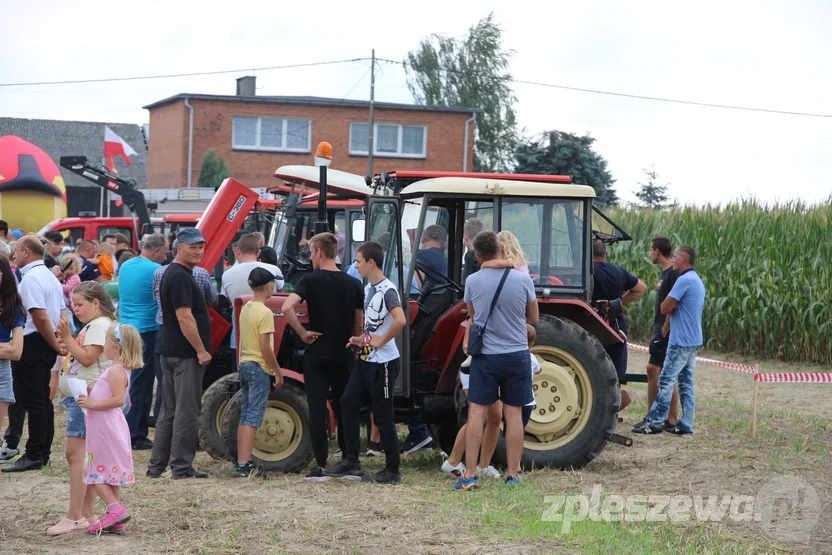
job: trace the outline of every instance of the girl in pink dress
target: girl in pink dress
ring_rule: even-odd
[[[120,527],[131,518],[128,512],[120,503],[120,487],[135,481],[133,466],[130,431],[122,409],[126,399],[131,369],[143,367],[142,342],[139,332],[133,326],[116,324],[108,330],[104,353],[113,363],[100,377],[88,396],[79,396],[78,405],[87,410],[86,421],[86,451],[83,475],[85,483],[92,486],[97,494],[107,505],[107,512],[94,524],[87,529],[89,533],[94,534]]]

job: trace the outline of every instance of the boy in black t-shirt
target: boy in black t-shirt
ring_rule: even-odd
[[[307,345],[304,357],[304,378],[307,396],[313,451],[318,465],[309,474],[306,478],[324,478],[323,469],[327,465],[328,451],[327,411],[326,404],[331,389],[333,409],[335,413],[339,446],[344,454],[344,438],[340,399],[345,390],[354,356],[345,346],[351,337],[360,334],[363,324],[363,293],[359,282],[339,269],[335,262],[338,251],[338,241],[332,233],[320,233],[309,240],[311,260],[315,271],[304,276],[282,306],[282,311],[288,323]],[[293,308],[304,300],[307,304],[309,319],[308,330],[301,325]]]

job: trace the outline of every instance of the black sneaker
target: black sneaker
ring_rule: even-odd
[[[366,456],[370,457],[377,456],[383,456],[384,453],[380,443],[368,441],[367,447]]]
[[[412,439],[408,438],[404,444],[400,449],[400,455],[406,455],[422,450],[432,449],[433,439],[429,436],[421,439]]]
[[[132,450],[151,450],[153,447],[153,442],[146,438],[143,438],[132,442]]]
[[[329,480],[329,477],[324,475],[324,470],[321,466],[316,466],[306,475],[305,479],[313,481],[324,481]]]
[[[663,426],[657,426],[649,425],[645,422],[635,426],[631,431],[636,434],[661,434],[664,430]]]
[[[359,463],[344,459],[343,459],[334,466],[323,469],[323,475],[330,477],[360,477],[364,475],[364,473]]]
[[[366,474],[362,477],[362,481],[367,482],[372,482],[382,484],[397,484],[401,482],[401,475],[399,472],[395,472],[386,468],[373,475],[374,474]]]
[[[264,473],[261,471],[254,465],[250,461],[243,466],[235,465],[235,468],[232,474],[232,478],[247,478],[253,475],[256,477],[263,477]]]
[[[672,425],[667,424],[664,429],[664,431],[671,434],[680,436],[687,435],[692,435],[693,431],[686,430],[681,428],[677,425]]]

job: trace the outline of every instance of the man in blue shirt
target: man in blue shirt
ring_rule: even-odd
[[[126,417],[131,434],[132,448],[136,450],[150,450],[153,444],[148,438],[148,421],[153,400],[153,386],[155,377],[154,358],[155,345],[159,326],[156,321],[158,306],[153,294],[153,277],[155,270],[159,268],[168,251],[167,239],[159,233],[148,236],[144,241],[140,257],[129,260],[120,268],[118,277],[120,294],[119,311],[119,322],[133,326],[140,332],[143,343],[143,353],[144,367],[132,370],[130,384],[130,397],[132,405]]]
[[[634,428],[632,432],[642,434],[653,434],[665,431],[678,435],[693,434],[695,405],[694,390],[694,373],[697,350],[703,345],[702,324],[702,316],[706,294],[704,285],[694,268],[696,253],[692,247],[682,246],[676,250],[673,261],[673,266],[679,276],[667,297],[661,305],[661,312],[667,316],[662,332],[665,336],[669,330],[670,337],[666,357],[659,380],[659,392],[644,422]],[[662,424],[668,415],[670,402],[674,386],[677,381],[682,408],[682,415],[677,425],[665,429]]]

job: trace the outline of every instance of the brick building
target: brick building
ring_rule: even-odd
[[[197,186],[201,162],[208,150],[213,149],[225,160],[234,178],[251,187],[266,187],[274,184],[273,172],[280,166],[290,164],[312,164],[316,145],[322,141],[331,142],[333,150],[332,168],[363,175],[368,172],[369,102],[312,97],[256,96],[253,76],[238,79],[237,95],[231,96],[181,93],[145,106],[150,111],[148,166],[148,187],[167,188]],[[475,108],[451,108],[375,102],[374,168],[375,172],[398,170],[470,170],[473,166]]]

